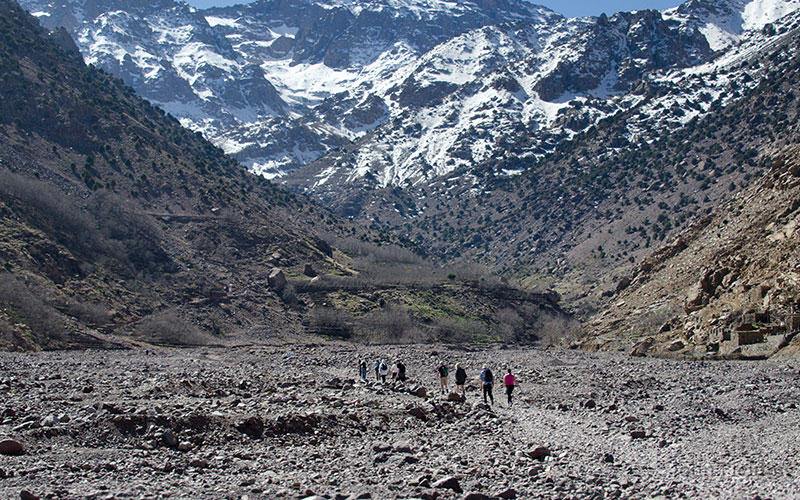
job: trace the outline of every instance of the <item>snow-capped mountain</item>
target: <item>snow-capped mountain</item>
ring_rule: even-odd
[[[27,0],[20,3],[48,27],[63,26],[74,36],[87,61],[117,76],[190,127],[201,132],[256,171],[273,176],[307,163],[388,120],[388,108],[374,97],[381,92],[381,82],[401,73],[437,44],[475,28],[510,20],[547,23],[561,18],[555,13],[519,0],[448,2],[439,0],[314,2],[305,0],[265,0],[246,5],[198,11],[185,4],[164,0],[146,6],[129,0],[77,0],[61,2]]]
[[[440,0],[264,0],[241,6],[200,10],[168,0],[145,6],[130,0],[24,0],[20,2],[47,26],[64,26],[73,34],[86,60],[122,78],[137,91],[207,137],[256,172],[272,177],[295,171],[287,181],[300,188],[333,193],[354,182],[361,186],[413,185],[508,153],[524,157],[545,155],[561,143],[615,113],[638,105],[641,118],[628,124],[627,140],[641,139],[652,127],[679,126],[722,100],[736,97],[726,73],[748,54],[780,34],[780,19],[797,14],[799,0],[693,0],[663,13],[651,10],[582,19],[567,19],[547,9],[519,0],[444,1]]]

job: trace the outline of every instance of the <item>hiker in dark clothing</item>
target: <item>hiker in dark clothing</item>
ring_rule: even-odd
[[[436,370],[439,378],[441,391],[443,394],[447,394],[448,376],[448,369],[444,362],[440,362],[440,363]]]
[[[396,363],[398,369],[398,373],[397,378],[401,383],[405,382],[407,378],[406,373],[406,366],[399,360],[397,360]]]
[[[367,378],[367,360],[362,358],[359,363],[359,374],[362,381],[366,382]]]
[[[487,401],[487,394],[491,405],[494,404],[492,391],[493,385],[493,375],[490,369],[485,365],[480,375],[480,379],[482,383],[483,393],[483,399],[485,404]]]
[[[455,365],[456,369],[455,376],[456,392],[461,394],[464,398],[466,397],[465,390],[465,384],[467,379],[467,375],[465,370],[458,363]]]
[[[379,370],[381,362],[380,358],[375,361],[374,368],[376,382],[380,380],[380,375]]]

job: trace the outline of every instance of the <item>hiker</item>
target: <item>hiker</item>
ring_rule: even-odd
[[[380,374],[381,383],[385,383],[386,381],[386,376],[387,376],[389,372],[389,368],[385,360],[381,358],[378,369],[379,376]]]
[[[393,386],[398,380],[399,370],[399,368],[397,362],[397,360],[395,360],[391,367],[391,378]]]
[[[363,382],[366,382],[367,378],[367,360],[364,358],[362,358],[359,363],[359,375]]]
[[[439,366],[437,367],[437,371],[440,383],[441,393],[446,394],[447,393],[448,375],[448,371],[447,367],[444,362],[440,362]]]
[[[482,383],[483,393],[483,399],[484,403],[487,403],[487,394],[492,406],[494,404],[492,391],[493,385],[493,375],[490,369],[485,365],[484,365],[479,377]]]
[[[465,384],[467,379],[467,375],[465,370],[461,366],[459,362],[454,366],[456,367],[455,376],[456,392],[461,393],[462,397],[466,398],[465,388]]]
[[[397,360],[396,361],[396,365],[398,369],[398,375],[397,377],[400,382],[403,383],[405,382],[407,378],[406,373],[406,368],[404,364],[399,359]]]
[[[380,376],[379,371],[381,361],[380,359],[376,359],[374,366],[375,378],[376,382],[380,380]]]
[[[508,408],[512,407],[512,393],[515,387],[515,377],[512,373],[511,369],[509,367],[508,372],[504,377],[504,386],[507,397]]]

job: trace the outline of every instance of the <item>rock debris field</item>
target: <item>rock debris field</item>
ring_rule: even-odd
[[[632,358],[617,354],[469,346],[356,346],[335,343],[297,344],[278,346],[0,354],[0,498],[217,498],[221,499],[322,498],[436,498],[449,499],[524,498],[592,499],[619,498],[800,498],[800,401],[798,361],[706,362]],[[513,407],[508,409],[502,390],[495,388],[495,406],[483,406],[476,376],[486,362],[499,380],[505,366],[511,367],[520,382]],[[466,401],[438,393],[435,368],[440,360],[465,366],[469,376]],[[375,383],[371,365],[377,356],[403,359],[411,379],[403,388]],[[370,381],[358,381],[357,360],[362,354],[370,359]]]

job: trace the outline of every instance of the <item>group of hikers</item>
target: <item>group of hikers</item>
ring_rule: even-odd
[[[407,380],[406,366],[397,358],[391,365],[383,358],[375,360],[374,367],[375,380],[385,384],[391,374],[391,384],[404,384]],[[484,365],[478,378],[481,384],[484,403],[494,405],[493,388],[495,383],[494,375],[488,366]],[[456,393],[466,398],[465,386],[467,381],[467,373],[460,363],[456,363],[454,377]],[[509,367],[502,380],[505,394],[506,394],[508,407],[512,407],[512,394],[517,384],[516,379]],[[448,394],[449,368],[444,362],[440,362],[435,371],[439,381],[441,393]],[[366,382],[368,378],[368,361],[363,357],[359,362],[359,374],[362,381]]]

